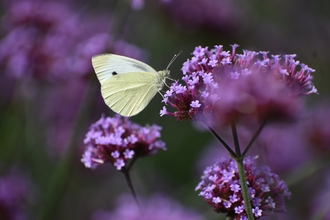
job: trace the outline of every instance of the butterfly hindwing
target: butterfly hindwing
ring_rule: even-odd
[[[101,85],[107,80],[111,77],[114,76],[125,73],[142,72],[149,72],[155,74],[157,73],[155,69],[154,69],[148,65],[142,62],[128,57],[112,54],[101,54],[92,57],[92,64]]]
[[[101,84],[101,89],[102,95],[107,105],[115,112],[120,114],[124,116],[132,116],[137,114],[145,108],[158,91],[156,84],[157,79],[155,74],[148,72],[126,72],[114,76],[109,78]]]

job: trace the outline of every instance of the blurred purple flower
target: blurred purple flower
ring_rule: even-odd
[[[92,19],[94,22],[86,22],[85,18],[79,15],[63,3],[55,1],[25,0],[13,0],[4,5],[6,12],[2,20],[2,27],[6,33],[0,44],[0,62],[4,67],[6,73],[18,78],[23,78],[46,79],[51,81],[59,79],[65,79],[74,74],[82,75],[91,71],[90,58],[93,55],[104,51],[108,38],[104,30],[104,22],[94,18]]]
[[[107,52],[113,48],[118,43],[123,48],[125,43],[112,39],[107,32],[109,28],[110,20],[108,17],[86,15],[73,10],[69,7],[68,3],[64,3],[56,1],[28,0],[14,0],[5,2],[4,7],[5,14],[2,19],[2,29],[5,34],[4,38],[0,41],[0,64],[7,74],[19,79],[28,78],[51,81],[64,80],[71,76],[80,76],[92,72],[92,67],[89,59],[96,54]],[[123,55],[127,55],[127,47],[125,51]],[[118,53],[122,53],[118,49],[114,49]]]
[[[321,103],[310,109],[304,109],[303,113],[295,123],[287,124],[273,124],[264,128],[253,147],[251,148],[250,153],[259,155],[261,160],[269,165],[276,173],[287,173],[295,169],[320,156],[320,154],[325,154],[330,151],[330,128],[329,123],[330,107],[329,103]],[[248,139],[251,135],[249,136],[245,135],[244,139]]]
[[[77,117],[83,98],[85,93],[88,86],[88,82],[84,80],[77,80],[74,78],[69,78],[65,83],[47,87],[43,90],[43,94],[42,98],[38,100],[36,109],[42,109],[40,116],[45,129],[45,133],[47,144],[47,150],[51,156],[55,156],[56,159],[66,153],[68,143],[72,137],[74,121]],[[98,111],[103,105],[103,101],[100,99],[95,99],[93,103],[93,110]],[[79,133],[82,139],[83,134]]]
[[[247,218],[245,211],[244,202],[242,198],[237,165],[234,159],[222,158],[213,165],[206,168],[202,176],[202,180],[195,189],[200,191],[199,196],[202,196],[208,204],[212,206],[216,212],[226,213],[227,216],[238,220]],[[290,198],[290,193],[285,183],[281,180],[279,178],[277,174],[271,172],[270,168],[266,166],[262,167],[258,167],[254,158],[250,157],[246,157],[244,160],[244,166],[250,198],[251,199],[252,211],[256,219],[266,215],[270,215],[274,212],[285,212],[284,197]]]
[[[136,10],[141,10],[144,6],[145,3],[144,0],[131,0],[131,7]]]
[[[26,214],[25,207],[27,205],[29,198],[29,193],[27,180],[23,176],[16,174],[8,174],[8,175],[0,177],[0,219],[11,220],[23,220],[28,219]]]
[[[115,39],[108,33],[111,21],[109,16],[94,15],[75,9],[68,1],[18,0],[7,0],[2,3],[4,14],[1,20],[1,32],[4,36],[0,41],[0,66],[6,76],[2,76],[5,92],[1,95],[5,97],[11,94],[11,87],[7,89],[8,85],[13,85],[13,79],[36,80],[51,82],[60,82],[51,86],[41,87],[34,84],[19,84],[17,89],[21,89],[23,96],[35,101],[35,106],[40,104],[42,119],[46,126],[45,130],[52,153],[59,155],[66,150],[67,143],[70,137],[73,121],[82,100],[81,96],[87,86],[84,76],[92,72],[91,57],[96,54],[110,52],[132,57],[142,60],[146,60],[146,52],[120,39]]]
[[[244,6],[239,1],[227,0],[188,0],[164,1],[162,5],[164,9],[174,21],[175,24],[179,24],[181,27],[191,29],[198,29],[204,27],[212,28],[223,32],[227,32],[231,33],[241,31],[244,27],[246,23],[246,18],[244,15],[246,12]]]
[[[308,121],[304,127],[304,136],[308,138],[307,142],[311,145],[313,146],[314,150],[315,150],[322,153],[330,151],[330,103],[329,101],[327,102],[323,102],[315,106],[311,109],[310,110],[308,116]]]
[[[118,200],[118,204],[116,209],[112,212],[108,211],[98,211],[93,215],[92,220],[117,220],[121,219],[134,220],[193,220],[201,220],[205,219],[198,214],[192,211],[184,209],[180,204],[165,197],[160,195],[156,195],[148,199],[140,199],[141,208],[140,209],[137,205],[134,200],[131,196],[123,196]],[[141,214],[141,209],[142,209],[143,214]]]
[[[315,150],[312,149],[307,139],[309,137],[305,133],[306,127],[306,123],[298,120],[297,122],[288,124],[274,124],[264,127],[261,133],[249,151],[247,155],[257,155],[260,163],[266,164],[270,167],[272,171],[281,174],[285,173],[286,174],[291,172],[298,168],[316,156]],[[197,170],[199,171],[212,161],[214,161],[218,158],[228,156],[228,152],[221,145],[218,141],[214,141],[203,149],[197,164]],[[251,129],[244,127],[238,127],[239,137],[239,142],[241,146],[246,146],[253,135]],[[232,140],[229,138],[230,134],[223,132],[223,139],[229,144]]]
[[[142,10],[140,9],[144,8],[145,2],[145,0],[130,0],[131,8],[135,10]],[[166,2],[166,3],[171,1],[173,0],[157,0],[162,3],[162,2]]]
[[[137,124],[133,123],[127,118],[123,118],[117,114],[114,118],[102,116],[100,120],[91,125],[90,130],[85,136],[84,143],[86,146],[85,151],[81,160],[87,168],[95,168],[99,165],[108,162],[112,163],[119,171],[122,167],[126,166],[126,162],[134,157],[148,156],[156,153],[160,149],[166,150],[165,143],[159,140],[161,127],[155,125],[143,127]]]
[[[266,119],[290,119],[295,117],[297,106],[297,97],[317,92],[312,83],[312,78],[311,73],[315,71],[304,64],[298,66],[299,62],[294,60],[295,55],[284,55],[282,59],[277,55],[268,56],[268,52],[258,52],[243,50],[243,54],[236,54],[237,45],[232,45],[232,52],[224,51],[221,45],[210,50],[206,47],[196,47],[193,53],[193,57],[185,62],[182,68],[183,76],[182,78],[186,85],[179,84],[177,81],[172,84],[169,90],[165,93],[163,102],[176,109],[176,112],[169,112],[165,106],[161,111],[161,115],[168,115],[173,116],[178,120],[199,120],[217,124],[228,124],[233,118],[238,119],[250,120],[256,118],[262,121]],[[197,100],[199,108],[196,108]]]
[[[256,141],[256,142],[250,151],[250,154],[259,155],[261,161],[268,164],[271,168],[271,169],[277,173],[287,173],[301,166],[309,160],[312,159],[315,154],[309,145],[306,139],[307,136],[304,136],[304,127],[307,124],[303,121],[298,121],[297,123],[281,125],[272,125],[264,128],[261,134]]]

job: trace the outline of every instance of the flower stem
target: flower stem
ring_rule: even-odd
[[[134,188],[132,183],[128,169],[125,167],[123,167],[122,172],[124,174],[126,182],[128,186],[135,201],[138,206],[140,207],[138,199]]]
[[[205,125],[208,129],[220,142],[232,156],[233,158],[234,156],[234,158],[238,156],[236,154],[230,147],[221,137],[212,127],[205,124]]]
[[[247,216],[249,220],[254,220],[253,214],[252,212],[252,208],[248,191],[247,183],[245,174],[244,163],[243,165],[244,156],[240,156],[242,157],[235,158],[238,167],[239,175],[241,190],[244,201],[245,209]]]
[[[249,142],[242,155],[245,156],[246,156],[246,155],[248,152],[250,148],[260,133],[267,121],[267,119],[265,119],[260,125],[257,130],[254,134],[250,141]]]
[[[139,156],[134,156],[130,163],[127,167],[126,169],[128,173],[136,161],[138,157]]]
[[[238,136],[237,133],[236,124],[234,120],[232,120],[231,125],[232,132],[233,136],[234,143],[236,155],[241,156],[241,152],[239,144]]]

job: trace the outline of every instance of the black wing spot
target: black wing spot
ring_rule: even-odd
[[[118,73],[114,71],[112,73],[113,76],[118,75]]]
[[[148,70],[142,66],[141,66],[137,64],[133,63],[132,66],[145,72],[148,72]]]

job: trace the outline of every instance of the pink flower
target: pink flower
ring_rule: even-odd
[[[111,162],[119,171],[126,165],[127,161],[135,157],[147,156],[155,154],[160,149],[166,150],[165,143],[159,140],[161,127],[155,125],[143,127],[130,121],[126,118],[116,115],[114,118],[102,116],[100,120],[91,125],[89,132],[86,135],[84,141],[86,148],[81,160],[87,168],[95,168],[101,164]]]
[[[202,176],[202,180],[195,189],[199,192],[199,196],[203,197],[206,202],[213,207],[216,212],[226,213],[227,216],[237,220],[243,219],[247,217],[245,211],[244,203],[241,192],[241,188],[239,184],[239,178],[237,165],[234,159],[228,159],[222,158],[213,165],[206,168]],[[252,211],[256,219],[274,212],[285,212],[284,201],[285,197],[290,198],[290,193],[286,185],[282,180],[280,180],[277,174],[271,172],[270,168],[266,166],[262,167],[258,167],[254,158],[250,157],[246,157],[244,160],[244,166],[250,199],[251,199]]]
[[[315,71],[304,64],[298,65],[299,61],[294,60],[295,55],[285,55],[281,59],[279,55],[268,55],[268,52],[258,52],[243,50],[243,54],[237,54],[236,49],[239,45],[232,45],[232,52],[224,51],[222,46],[216,46],[212,49],[197,47],[193,53],[193,57],[185,62],[182,67],[184,86],[177,81],[172,84],[169,90],[164,95],[164,103],[174,108],[175,112],[166,111],[162,111],[162,115],[168,115],[173,116],[178,120],[200,120],[208,123],[227,124],[234,119],[241,119],[248,122],[257,119],[260,121],[266,120],[279,120],[295,118],[297,108],[299,105],[297,98],[302,95],[306,95],[317,92],[312,83],[312,78],[311,73]]]

